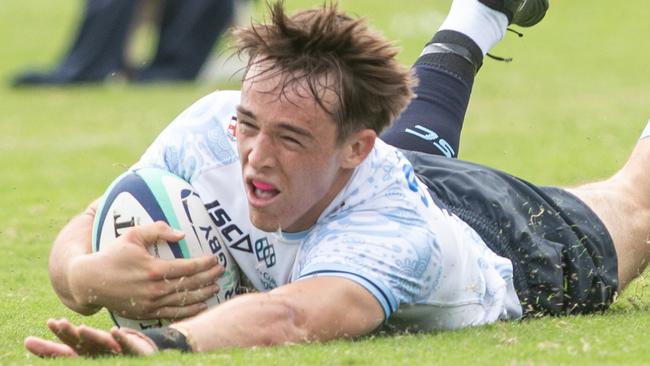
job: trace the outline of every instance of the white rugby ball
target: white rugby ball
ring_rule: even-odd
[[[221,291],[207,301],[208,306],[213,306],[227,300],[235,295],[240,285],[239,269],[230,255],[218,228],[211,219],[200,198],[189,183],[171,173],[158,169],[147,168],[125,173],[116,179],[110,186],[100,201],[95,218],[92,237],[93,251],[99,251],[113,244],[118,237],[131,227],[163,220],[173,228],[185,232],[185,238],[177,242],[160,241],[148,247],[150,254],[163,259],[190,258],[208,255],[215,255],[225,268],[225,272],[217,281]],[[130,319],[111,312],[112,321],[118,326],[141,330],[149,328],[163,326],[171,322],[166,319],[146,320]]]

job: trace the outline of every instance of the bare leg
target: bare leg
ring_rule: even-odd
[[[578,197],[590,207],[603,222],[608,230],[613,240],[618,259],[619,290],[624,289],[630,282],[644,271],[650,260],[650,138],[644,138],[638,142],[629,159],[620,171],[607,180],[588,184],[567,190]]]

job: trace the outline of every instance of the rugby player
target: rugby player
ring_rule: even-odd
[[[252,347],[356,337],[382,329],[418,331],[446,330],[546,314],[576,314],[605,310],[621,290],[646,267],[650,253],[650,182],[644,166],[650,157],[650,139],[641,139],[626,165],[610,179],[571,189],[537,186],[493,169],[455,159],[463,120],[474,77],[488,51],[504,36],[508,23],[531,27],[543,18],[548,5],[546,0],[454,0],[449,15],[413,67],[419,82],[414,88],[411,75],[395,61],[395,49],[361,20],[354,20],[330,5],[286,16],[281,3],[272,6],[271,22],[235,31],[240,51],[251,57],[241,92],[214,92],[190,107],[165,130],[132,168],[154,167],[166,169],[190,182],[200,194],[209,212],[220,219],[230,251],[246,277],[259,292],[242,295],[205,311],[204,299],[219,290],[213,284],[222,270],[211,257],[167,262],[151,258],[143,247],[159,239],[177,241],[183,236],[161,223],[133,228],[118,239],[122,245],[113,252],[90,253],[90,230],[95,205],[69,223],[53,244],[50,265],[52,284],[66,306],[87,315],[103,307],[134,317],[188,317],[167,327],[142,331],[115,328],[108,332],[51,318],[47,325],[62,343],[29,336],[25,341],[27,349],[38,356],[67,356],[128,353],[144,356],[167,348],[202,352],[224,347]]]

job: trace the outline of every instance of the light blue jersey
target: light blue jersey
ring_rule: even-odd
[[[468,225],[436,204],[423,183],[418,180],[409,161],[396,149],[378,140],[372,152],[356,170],[347,184],[324,211],[311,229],[300,233],[267,233],[251,225],[235,138],[235,109],[239,102],[240,92],[215,92],[195,103],[166,128],[133,168],[154,167],[165,169],[189,181],[200,195],[235,260],[257,290],[266,291],[290,282],[317,276],[333,276],[346,278],[356,282],[373,294],[384,310],[388,325],[397,329],[426,330],[452,329],[489,323],[502,319],[520,318],[522,311],[512,283],[512,266],[509,260],[495,255]]]

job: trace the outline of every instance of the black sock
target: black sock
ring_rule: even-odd
[[[434,45],[432,52],[422,55],[416,62],[413,68],[418,78],[418,84],[415,89],[416,96],[402,113],[381,136],[382,140],[392,145],[403,149],[450,157],[457,157],[464,116],[468,105],[475,74],[479,69],[483,59],[482,51],[473,40],[461,33],[449,30],[444,30],[436,33],[429,45]]]

